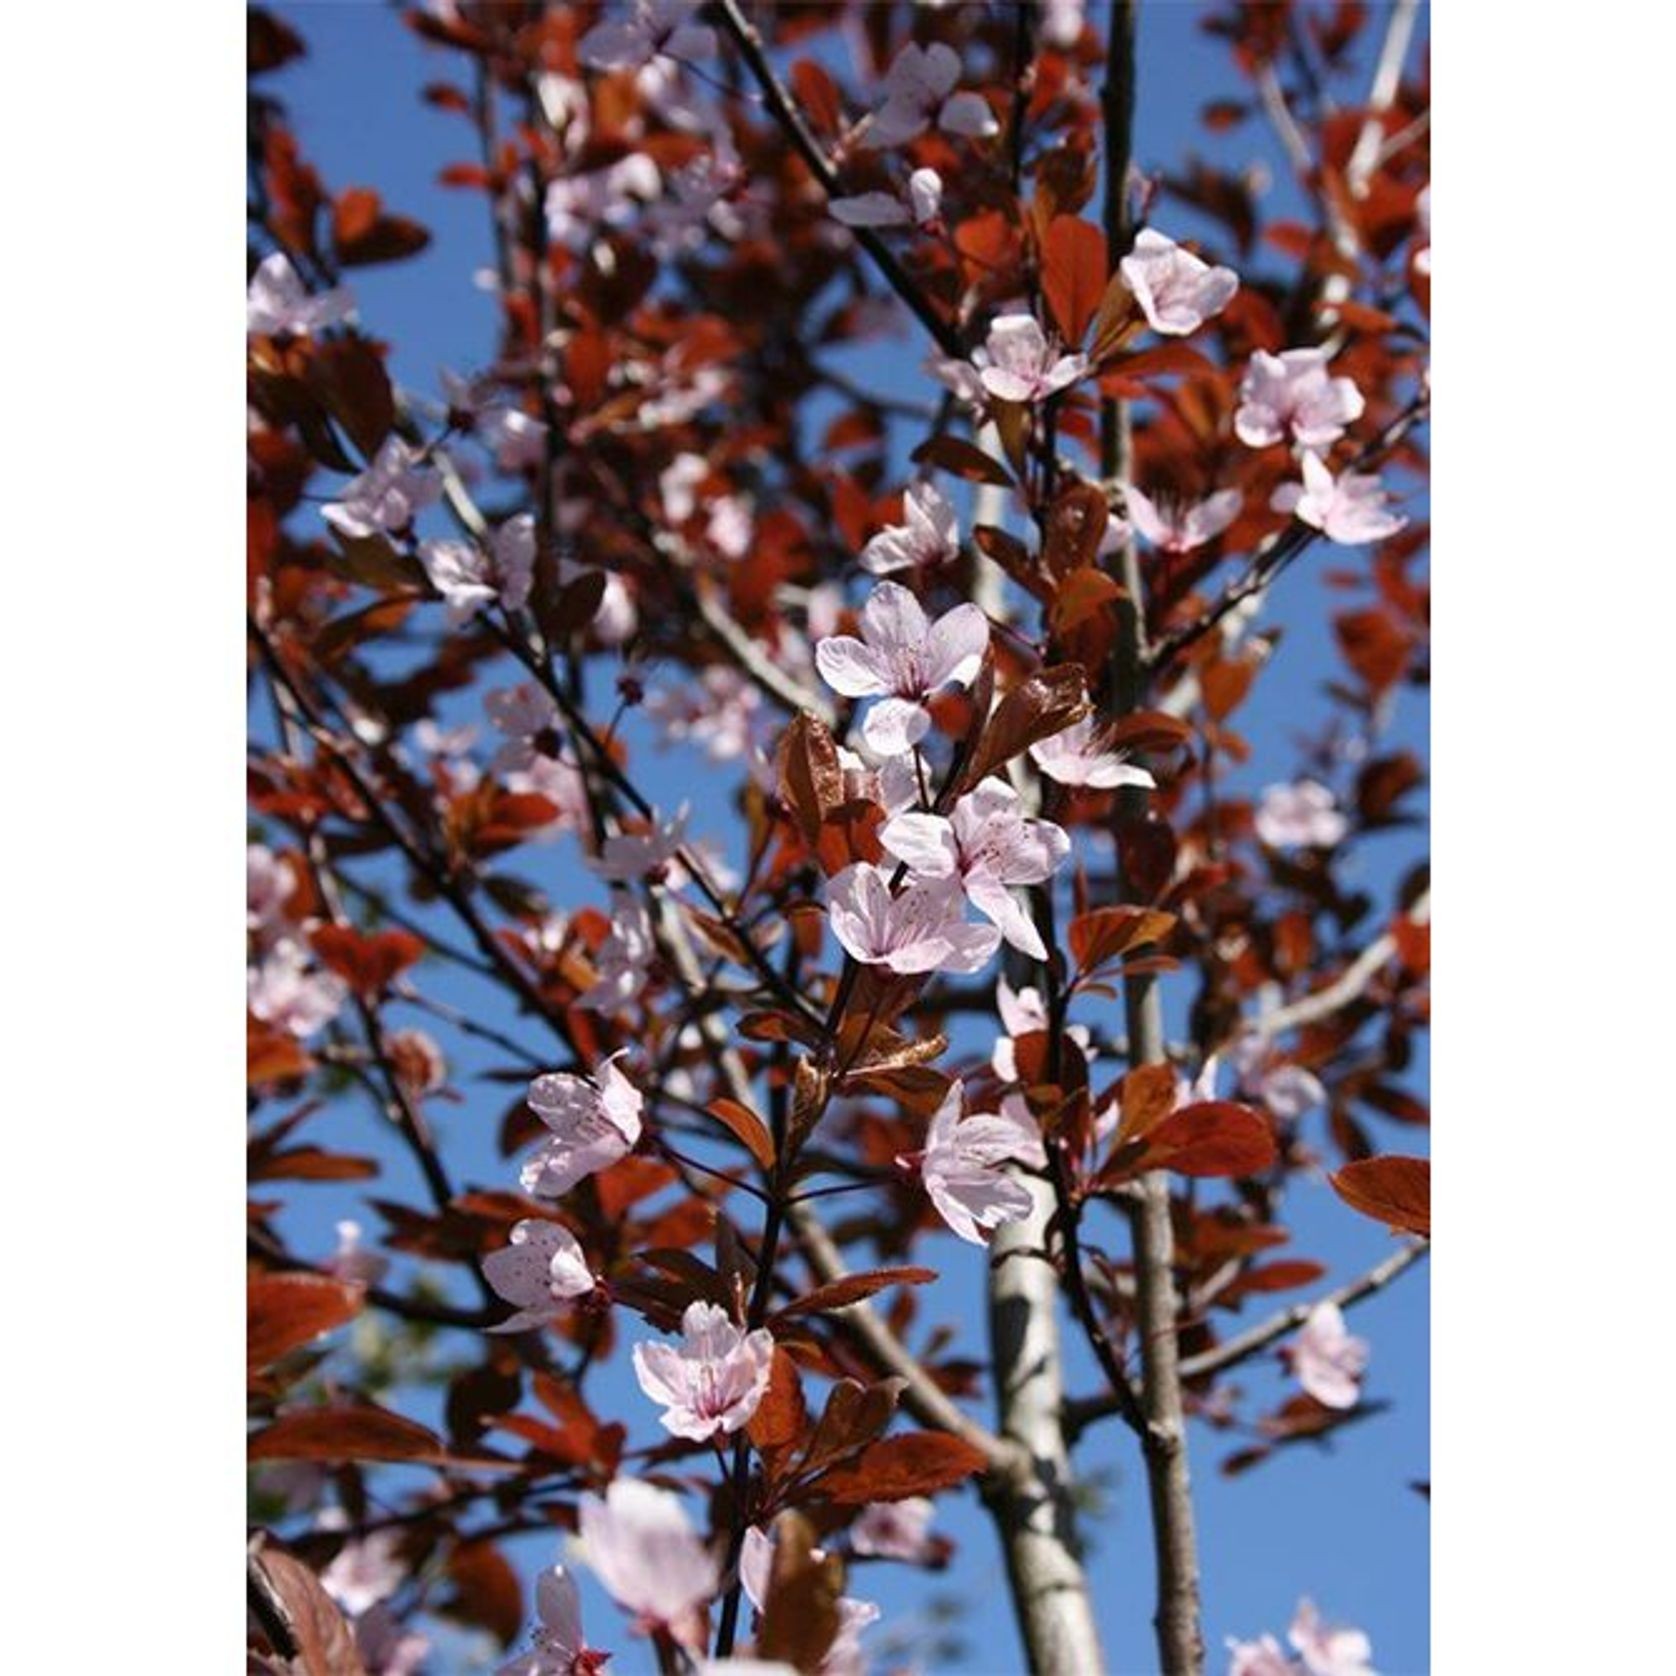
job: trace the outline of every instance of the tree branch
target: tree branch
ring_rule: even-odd
[[[842,194],[839,172],[817,140],[768,60],[760,32],[744,16],[735,0],[718,0],[718,13],[728,36],[734,41],[758,85],[770,111],[829,198]],[[894,253],[871,228],[850,228],[855,240],[867,251],[881,275],[924,326],[946,356],[959,359],[966,353],[958,331],[936,311],[929,298],[907,273]]]

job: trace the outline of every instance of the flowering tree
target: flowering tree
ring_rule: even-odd
[[[1395,694],[1426,681],[1425,525],[1398,505],[1425,470],[1428,148],[1414,6],[1213,4],[1203,17],[1250,88],[1204,121],[1272,125],[1312,218],[1264,221],[1248,179],[1200,164],[1151,176],[1131,161],[1136,5],[552,5],[455,1],[407,16],[439,62],[423,97],[459,127],[447,188],[478,195],[493,233],[499,338],[435,389],[400,387],[355,274],[421,251],[428,231],[365,184],[326,183],[286,118],[281,68],[306,48],[293,24],[261,9],[249,18],[250,1346],[253,1668],[414,1672],[438,1614],[489,1630],[525,1676],[588,1672],[643,1647],[661,1670],[861,1670],[877,1608],[848,1591],[866,1565],[942,1566],[938,1499],[978,1491],[1004,1558],[1021,1648],[1003,1667],[1081,1675],[1105,1668],[1078,1528],[1073,1449],[1132,1459],[1157,1561],[1149,1593],[1122,1579],[1126,1608],[1153,1620],[1160,1671],[1205,1668],[1190,1453],[1216,1429],[1242,1435],[1235,1471],[1364,1417],[1354,1305],[1414,1266],[1429,1235],[1426,1163],[1376,1127],[1427,1116],[1406,1082],[1427,1023],[1428,891],[1418,855],[1384,901],[1355,883],[1364,839],[1407,824],[1424,765],[1383,738]],[[1276,619],[1321,566],[1346,598],[1331,620],[1338,668],[1294,759],[1233,790],[1251,752],[1237,716],[1285,655]],[[1343,1205],[1398,1235],[1378,1266],[1336,1287],[1285,1247],[1293,1186],[1328,1171]],[[1370,1671],[1371,1646],[1303,1601],[1288,1632],[1232,1644],[1237,1673]],[[291,1195],[362,1180],[379,1234],[346,1220],[335,1253],[286,1239]],[[1277,1410],[1251,1413],[1229,1375],[1278,1354],[1295,1382]],[[923,369],[893,369],[866,345],[901,322],[922,339]],[[520,1578],[504,1545],[528,1531],[552,1537],[540,1577]],[[623,1615],[583,1625],[578,1571],[593,1574]],[[987,1336],[947,1313],[961,1283],[987,1296]],[[363,1155],[343,1139],[370,1099],[387,1141]],[[622,1363],[638,1407],[602,1407],[599,1380]]]

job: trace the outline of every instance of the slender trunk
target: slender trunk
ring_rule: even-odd
[[[1036,1204],[1030,1218],[998,1228],[991,1246],[989,1323],[999,1431],[1023,1449],[1027,1458],[1015,1472],[996,1475],[986,1482],[984,1498],[1001,1538],[1012,1596],[1030,1671],[1036,1676],[1099,1676],[1105,1665],[1074,1529],[1071,1467],[1063,1427],[1062,1347],[1057,1309],[1060,1281],[1046,1254],[1046,1226],[1054,1205],[1052,1191],[1042,1181],[1021,1174],[1014,1177],[1029,1190]]]
[[[1156,1570],[1155,1632],[1162,1676],[1199,1676],[1205,1661],[1199,1615],[1199,1576],[1180,1370],[1168,1177],[1155,1171],[1143,1178],[1129,1210],[1141,1369],[1141,1399],[1147,1430],[1143,1441]],[[1114,266],[1133,244],[1126,178],[1131,149],[1135,86],[1135,0],[1113,0],[1109,15],[1104,110],[1106,173],[1104,210],[1109,259]],[[1111,668],[1110,714],[1118,716],[1147,707],[1145,596],[1138,553],[1131,534],[1119,551],[1117,567],[1125,595],[1120,604],[1120,630]],[[1163,1062],[1166,1057],[1160,994],[1153,974],[1125,977],[1124,1001],[1131,1067]],[[1130,460],[1128,404],[1110,399],[1102,405],[1101,460],[1107,493],[1127,487]],[[1145,818],[1145,792],[1128,787],[1117,794],[1123,821]]]

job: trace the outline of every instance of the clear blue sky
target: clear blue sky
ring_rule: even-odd
[[[1413,1676],[1428,1669],[1428,1505],[1408,1484],[1429,1477],[1427,1275],[1424,1269],[1355,1311],[1352,1327],[1374,1345],[1367,1395],[1393,1402],[1391,1410],[1345,1432],[1329,1453],[1297,1446],[1237,1480],[1216,1473],[1231,1441],[1196,1428],[1193,1447],[1211,1670],[1221,1671],[1223,1637],[1284,1631],[1299,1595],[1309,1593],[1328,1616],[1365,1627],[1385,1676]],[[467,128],[418,101],[423,81],[455,73],[455,59],[422,46],[391,10],[370,3],[277,7],[303,30],[311,53],[269,83],[287,101],[305,150],[332,186],[375,185],[392,208],[421,217],[435,242],[418,260],[352,275],[366,329],[394,343],[394,373],[407,386],[434,395],[438,368],[473,369],[493,354],[494,308],[470,278],[490,256],[482,197],[435,187],[437,169],[465,155]],[[1196,117],[1205,99],[1238,92],[1221,44],[1198,33],[1199,5],[1143,3],[1136,156],[1144,168],[1179,164],[1191,149],[1214,159],[1267,162],[1280,202],[1291,192],[1283,163],[1260,125],[1208,137]],[[939,1526],[960,1543],[955,1565],[939,1578],[892,1565],[866,1568],[855,1587],[886,1610],[873,1644],[936,1596],[957,1601],[964,1656],[936,1667],[950,1676],[994,1676],[1021,1668],[990,1525],[970,1494],[940,1503]],[[1149,1625],[1151,1561],[1141,1479],[1128,1435],[1114,1424],[1088,1436],[1076,1456],[1080,1475],[1101,1487],[1107,1512],[1086,1525],[1096,1600],[1113,1670],[1135,1676],[1154,1669]],[[1293,731],[1320,712],[1319,686],[1335,663],[1324,625],[1333,600],[1317,580],[1321,549],[1287,578],[1268,616],[1288,629],[1284,646],[1240,719],[1261,769],[1245,790],[1293,772]],[[488,1061],[456,1042],[448,1046],[465,1105],[435,1109],[445,1148],[461,1181],[508,1186],[514,1170],[496,1156],[492,1140],[508,1091],[472,1078]],[[1381,1229],[1347,1212],[1327,1190],[1299,1183],[1289,1205],[1294,1254],[1327,1263],[1333,1282],[1352,1275],[1390,1249]],[[301,1250],[328,1250],[334,1219],[354,1212],[359,1195],[347,1188],[300,1186],[284,1229]],[[647,792],[667,806],[694,795],[696,832],[722,838],[728,810],[705,807],[691,760],[638,754]],[[376,1191],[423,1200],[419,1184],[370,1111],[346,1111],[330,1120],[341,1145],[387,1157],[391,1173]],[[948,1258],[938,1317],[981,1322],[981,1283],[970,1251],[951,1239],[927,1248],[927,1261]],[[569,838],[522,861],[561,904],[601,900]],[[613,1669],[629,1676],[653,1669],[646,1646],[625,1636],[618,1613],[590,1585],[585,1608],[594,1640],[617,1650]],[[1407,832],[1367,843],[1361,881],[1383,903],[1423,841]],[[590,1392],[602,1409],[642,1417],[634,1438],[651,1440],[656,1420],[619,1361]],[[882,387],[921,397],[917,340],[859,361]],[[1425,752],[1428,721],[1421,695],[1402,693],[1387,738]],[[1287,1383],[1265,1363],[1241,1370],[1253,1414],[1271,1405]],[[421,980],[439,997],[480,1007],[488,996],[452,973],[425,968]],[[1424,1150],[1425,1134],[1373,1121],[1380,1143],[1394,1150]],[[1086,1357],[1072,1357],[1070,1389],[1093,1390],[1098,1380]],[[532,1569],[552,1557],[550,1542],[531,1538],[516,1550]],[[1198,231],[1186,213],[1166,205],[1159,223],[1178,234]],[[436,1666],[451,1671],[462,1654],[452,1642]]]

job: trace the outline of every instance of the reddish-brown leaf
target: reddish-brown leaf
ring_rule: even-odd
[[[1142,945],[1158,943],[1171,932],[1176,922],[1176,915],[1161,910],[1124,906],[1110,906],[1090,910],[1073,918],[1068,929],[1068,939],[1075,963],[1084,971],[1092,971]]]
[[[1003,697],[985,727],[963,779],[966,786],[976,785],[989,773],[1011,761],[1033,743],[1049,737],[1080,721],[1090,710],[1085,674],[1080,665],[1068,663],[1037,671],[1018,683]]]
[[[926,1284],[938,1278],[937,1271],[918,1266],[901,1266],[855,1273],[821,1287],[788,1305],[777,1313],[776,1319],[784,1320],[800,1315],[836,1310],[858,1302],[892,1286]]]
[[[1050,309],[1068,346],[1074,349],[1100,306],[1107,283],[1105,234],[1093,224],[1076,217],[1060,215],[1053,220],[1042,243],[1042,286]]]
[[[801,1439],[808,1425],[809,1416],[797,1367],[785,1350],[775,1346],[768,1386],[747,1427],[748,1438],[758,1450],[764,1452],[789,1448]]]
[[[772,1138],[766,1126],[758,1115],[740,1103],[724,1097],[711,1102],[707,1110],[745,1146],[752,1157],[764,1171],[772,1171],[774,1164],[774,1150]]]
[[[1176,1108],[1177,1075],[1173,1067],[1166,1063],[1137,1066],[1125,1074],[1121,1082],[1118,1142],[1145,1137]]]
[[[1430,1164],[1427,1158],[1385,1155],[1348,1163],[1328,1179],[1336,1192],[1353,1208],[1396,1229],[1430,1238]]]
[[[424,1426],[370,1403],[308,1410],[284,1414],[248,1439],[247,1453],[249,1460],[300,1459],[335,1461],[421,1461],[441,1457],[441,1441]]]
[[[408,218],[384,213],[379,193],[369,188],[350,188],[337,197],[333,210],[333,241],[340,262],[347,267],[398,260],[416,253],[430,243],[430,232],[420,224]]]
[[[372,997],[381,993],[395,977],[417,961],[425,950],[420,937],[401,929],[365,934],[349,926],[327,925],[316,930],[311,938],[314,949],[325,965],[348,981],[362,995]]]
[[[312,1571],[300,1561],[272,1547],[264,1547],[253,1563],[266,1575],[297,1641],[297,1659],[286,1668],[297,1676],[366,1676],[353,1632],[342,1612]]]
[[[1253,1108],[1229,1101],[1209,1101],[1191,1104],[1165,1118],[1146,1137],[1143,1168],[1165,1168],[1194,1177],[1248,1176],[1261,1172],[1273,1163],[1278,1152],[1270,1122]]]
[[[253,1372],[267,1367],[292,1350],[301,1347],[355,1317],[362,1305],[364,1288],[328,1276],[299,1273],[274,1274],[260,1273],[251,1275],[247,1287],[247,1364]]]
[[[834,1468],[819,1480],[819,1489],[839,1505],[860,1505],[870,1501],[896,1501],[915,1496],[933,1495],[985,1470],[988,1461],[980,1449],[948,1433],[921,1431],[891,1437],[869,1445],[854,1459]]]
[[[964,439],[944,434],[932,437],[913,451],[911,458],[914,463],[935,466],[963,479],[1010,487],[1013,479],[1004,466],[981,448]]]

